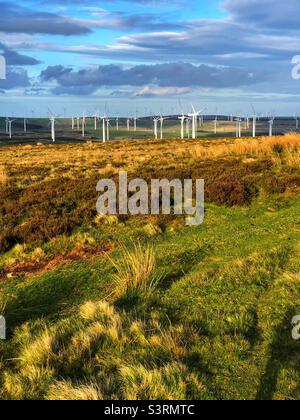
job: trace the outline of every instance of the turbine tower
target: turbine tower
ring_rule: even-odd
[[[256,132],[257,116],[256,111],[253,106],[252,104],[253,114],[253,138],[257,137],[256,136]]]
[[[153,119],[154,125],[154,134],[156,141],[158,138],[158,124],[159,118],[155,118]]]
[[[199,115],[205,110],[203,110],[196,112],[196,111],[193,105],[192,107],[193,111],[191,114],[187,115],[192,118],[192,139],[196,139],[197,138],[198,124],[198,119]]]
[[[85,114],[83,114],[82,121],[82,137],[85,137],[85,129],[86,119]]]
[[[110,119],[108,118],[106,118],[106,138],[108,142],[110,139],[110,130],[109,132],[110,124]]]
[[[160,139],[163,140],[163,125],[164,121],[168,118],[161,116],[158,120],[160,123]]]
[[[236,136],[237,138],[241,138],[242,136],[242,120],[241,118],[237,118],[236,121]]]
[[[216,115],[214,122],[214,134],[217,135],[218,122],[218,118]]]
[[[101,117],[103,126],[102,131],[103,129],[103,143],[107,142],[106,141],[106,116],[102,116],[104,117]]]
[[[16,120],[12,120],[8,119],[8,130],[9,138],[12,139],[12,123]]]
[[[54,116],[53,115],[50,119],[51,131],[51,138],[54,144],[55,140],[56,142],[55,131],[55,122],[56,120]]]
[[[23,122],[24,124],[24,133],[27,133],[27,120],[25,117]]]
[[[190,139],[190,124],[192,120],[190,119],[192,118],[187,118],[186,121],[186,131],[188,139]]]
[[[272,116],[269,120],[269,137],[272,137],[273,135],[273,129],[275,118],[273,117]]]
[[[184,131],[184,127],[185,121],[187,117],[182,114],[183,115],[177,118],[180,120],[181,124],[181,139],[184,140],[185,136]]]

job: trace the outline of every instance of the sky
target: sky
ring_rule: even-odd
[[[6,79],[0,80],[0,116],[46,116],[50,113],[68,116],[82,114],[109,113],[114,116],[151,115],[188,112],[192,106],[203,108],[210,114],[225,114],[248,115],[253,113],[271,115],[300,115],[300,71],[292,61],[294,56],[300,56],[300,0],[199,0],[192,2],[188,0],[26,0],[0,1],[0,54],[6,63]]]

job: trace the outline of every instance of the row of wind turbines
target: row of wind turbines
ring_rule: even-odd
[[[115,128],[118,132],[120,128],[120,118],[110,118],[106,115],[102,116],[96,114],[92,117],[86,117],[84,113],[82,117],[78,116],[76,117],[72,116],[71,121],[71,125],[72,131],[76,130],[80,132],[83,138],[86,136],[86,126],[88,118],[93,119],[94,131],[98,130],[98,124],[102,123],[102,141],[104,143],[110,140],[110,134],[111,122],[115,121]],[[183,141],[185,138],[192,139],[197,139],[198,131],[204,124],[204,109],[197,111],[192,104],[192,112],[185,115],[183,112],[178,118],[181,127],[180,136]],[[260,118],[253,109],[253,117],[234,117],[232,113],[227,119],[236,125],[236,137],[241,139],[243,130],[249,131],[252,121],[252,136],[257,137],[257,123]],[[153,130],[155,139],[164,139],[164,121],[174,119],[174,117],[167,117],[160,115],[153,118]],[[52,142],[56,142],[56,122],[58,118],[50,112],[49,125],[51,132],[51,138]],[[132,126],[136,133],[139,119],[136,115],[135,117],[129,117],[125,119],[127,131],[130,132]],[[11,140],[12,137],[12,125],[17,119],[6,118],[6,132]],[[269,129],[269,136],[273,136],[273,130],[275,117],[268,117]],[[219,126],[219,118],[217,115],[213,121],[214,130],[214,134],[217,135]],[[26,134],[28,121],[25,117],[23,120],[23,130]],[[296,130],[299,130],[299,121],[298,117],[294,117],[296,122]]]

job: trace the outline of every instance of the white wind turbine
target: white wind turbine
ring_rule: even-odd
[[[135,133],[137,130],[137,123],[138,119],[137,114],[137,110],[136,113],[134,117],[133,116],[134,129]]]
[[[218,123],[218,118],[216,115],[214,122],[214,134],[217,135]]]
[[[118,132],[119,130],[119,117],[117,117],[116,120],[116,128]]]
[[[242,136],[242,120],[241,118],[237,118],[236,121],[236,136],[237,138],[241,138]]]
[[[28,121],[25,117],[23,123],[24,124],[24,128],[22,129],[24,129],[24,133],[27,133],[27,123]]]
[[[72,117],[72,130],[74,130],[75,126],[75,120],[73,115]]]
[[[86,119],[85,114],[83,114],[82,121],[82,137],[85,137],[85,131]]]
[[[199,127],[201,127],[202,128],[204,124],[204,120],[203,116],[199,116]]]
[[[12,139],[12,123],[16,120],[12,120],[8,119],[8,130],[9,138]]]
[[[110,119],[108,118],[106,118],[106,138],[108,142],[110,139],[110,129],[109,131],[110,127]]]
[[[297,116],[293,117],[295,118],[296,126],[296,130],[300,129],[299,128],[299,120]]]
[[[195,108],[192,105],[193,113],[189,114],[188,116],[192,118],[192,139],[196,139],[197,138],[198,124],[198,119],[199,115],[205,110],[203,110],[196,112]]]
[[[158,138],[158,124],[159,118],[153,118],[154,128],[154,136],[157,141]]]
[[[97,125],[98,117],[96,113],[94,116],[94,128],[95,132],[97,129]]]
[[[185,136],[184,131],[184,127],[185,121],[187,117],[182,113],[182,116],[178,117],[179,121],[180,119],[181,125],[181,139],[184,140]]]
[[[50,117],[51,133],[51,138],[54,143],[56,141],[55,132],[55,126],[56,118],[53,116]]]
[[[129,133],[130,129],[130,123],[131,119],[129,118],[127,118],[127,130]]]
[[[103,138],[103,143],[107,142],[106,141],[106,137],[107,133],[106,122],[107,118],[108,117],[105,116],[101,117],[102,122]]]
[[[163,125],[164,121],[168,118],[161,116],[158,120],[160,123],[160,139],[163,140]]]
[[[199,112],[196,112],[194,107],[192,105],[193,111],[193,113],[188,116],[192,118],[192,139],[196,139],[197,135],[197,122],[199,114]]]
[[[192,120],[192,119],[188,117],[186,120],[186,131],[188,139],[190,139],[190,124]]]
[[[6,118],[5,123],[6,121],[6,134],[10,133],[9,132],[9,118]]]
[[[253,138],[257,137],[256,136],[256,132],[257,116],[256,111],[253,106],[252,104],[253,114]]]
[[[274,117],[270,117],[269,122],[269,137],[272,137],[273,135],[273,128],[275,119]]]
[[[80,118],[78,115],[77,120],[77,130],[80,131]]]

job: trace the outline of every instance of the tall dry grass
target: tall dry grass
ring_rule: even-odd
[[[250,156],[267,155],[273,152],[275,146],[280,145],[285,151],[300,150],[300,135],[295,133],[291,133],[284,136],[280,137],[249,138],[235,141],[237,142],[230,144],[213,145],[206,147],[197,144],[191,146],[190,151],[191,155],[206,158],[214,158],[231,156],[252,155]]]
[[[102,394],[97,384],[92,383],[82,384],[75,386],[69,381],[58,381],[49,387],[49,391],[47,397],[48,400],[69,401],[69,400],[76,401],[96,401],[104,399]]]
[[[0,167],[0,185],[4,185],[6,184],[8,180],[8,176],[4,166],[2,164]]]
[[[111,259],[112,264],[116,271],[113,277],[115,287],[114,289],[116,298],[119,298],[123,296],[127,293],[145,292],[149,292],[155,289],[161,278],[156,272],[157,265],[156,262],[156,256],[154,250],[151,246],[143,247],[139,243],[134,245],[130,251],[126,247],[122,247],[120,259],[116,260]]]

